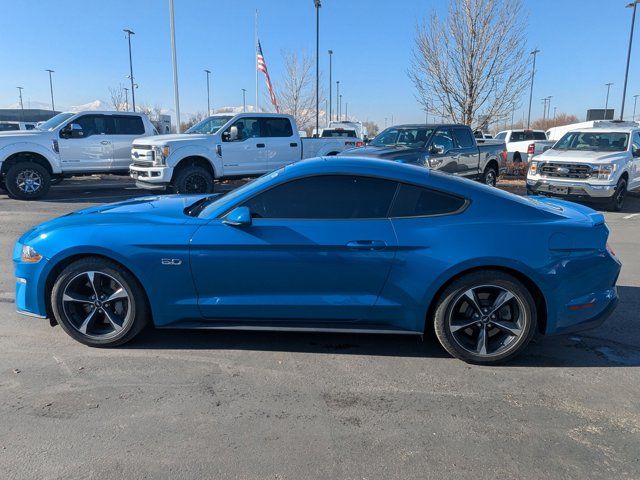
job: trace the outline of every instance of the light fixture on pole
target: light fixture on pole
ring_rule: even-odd
[[[316,117],[315,127],[316,135],[319,135],[319,11],[321,7],[321,0],[314,0],[314,3],[316,11],[316,103],[316,113],[315,117]]]
[[[19,92],[19,99],[21,111],[21,120],[24,121],[24,110],[22,93],[23,87],[19,86],[15,88],[17,88]]]
[[[327,126],[329,123],[332,119],[332,60],[333,50],[328,50],[329,58],[329,83],[330,87],[329,91],[328,114],[328,119]]]
[[[181,133],[180,117],[178,85],[177,62],[175,39],[175,31],[174,8],[174,0],[169,0],[170,20],[170,33],[172,56],[173,74],[174,92],[174,96],[176,116],[176,132]]]
[[[128,94],[129,88],[125,87],[123,87],[123,89],[125,93],[125,105],[126,111],[129,111]]]
[[[629,69],[633,38],[634,31],[634,27],[636,12],[636,8],[640,0],[635,0],[626,6],[628,8],[632,8],[632,18],[627,57],[623,90],[622,99],[620,118],[621,122],[623,120],[627,85]]]
[[[52,79],[52,72],[53,74],[55,70],[49,69],[44,70],[49,73],[49,77],[50,89],[51,98],[52,112],[55,112],[54,96],[53,92]]]
[[[207,116],[211,115],[210,98],[210,77],[211,71],[207,69],[203,70],[206,74],[206,78],[207,86],[206,84],[207,90]]]
[[[246,89],[244,88],[242,88],[243,96],[243,112],[247,113],[246,112]]]
[[[528,114],[527,123],[527,130],[530,126],[531,112],[532,99],[534,82],[535,70],[536,60],[537,54],[541,51],[536,48],[529,54],[533,55],[533,61],[531,73],[530,95],[529,102]]]
[[[136,110],[135,103],[135,95],[134,80],[132,62],[131,38],[131,34],[132,35],[136,33],[129,29],[122,29],[127,34],[128,44],[129,57],[130,69],[130,76],[131,86],[132,102],[133,112],[137,111]]]
[[[339,120],[339,113],[340,115],[339,109],[339,105],[340,87],[340,80],[336,81],[337,86],[336,101],[336,120]]]
[[[604,120],[607,120],[608,101],[609,99],[610,87],[614,84],[611,82],[610,83],[606,83],[605,86],[607,86],[607,91],[605,104],[604,115]]]

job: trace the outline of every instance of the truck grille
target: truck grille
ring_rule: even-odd
[[[583,164],[546,163],[542,163],[538,168],[542,176],[557,178],[564,178],[585,179],[590,177],[592,173],[592,169],[589,165]]]
[[[133,149],[138,150],[152,150],[153,147],[149,145],[141,145],[133,144],[132,147]]]

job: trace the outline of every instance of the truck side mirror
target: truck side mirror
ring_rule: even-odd
[[[234,141],[238,139],[238,127],[234,125],[230,127],[229,136],[229,141]]]
[[[444,146],[438,145],[431,145],[430,150],[429,148],[429,153],[436,155],[440,155],[444,153]]]
[[[67,125],[61,129],[60,134],[60,138],[84,138],[84,133],[82,127],[76,123],[72,123]]]
[[[639,147],[632,149],[632,156],[638,158],[636,157],[640,157],[640,147]]]

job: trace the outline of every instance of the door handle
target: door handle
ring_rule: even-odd
[[[290,147],[296,147],[299,145],[296,143],[290,143]]]
[[[106,145],[111,144],[109,143],[111,142],[104,140],[100,142],[102,145]]]
[[[265,148],[265,144],[263,143],[259,143],[255,146],[258,148]]]
[[[357,240],[355,241],[351,241],[346,244],[347,247],[351,249],[364,250],[380,250],[385,249],[387,245],[385,241],[379,240]]]

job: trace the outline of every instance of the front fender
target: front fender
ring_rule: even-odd
[[[29,153],[29,152],[38,154],[45,158],[49,164],[53,173],[62,173],[59,157],[52,149],[48,149],[40,144],[26,141],[20,141],[22,142],[11,143],[3,147],[0,147],[0,164],[13,155],[19,153]]]
[[[166,162],[168,167],[175,168],[183,159],[190,157],[200,157],[208,160],[213,168],[216,178],[222,174],[222,165],[221,158],[217,155],[213,149],[201,146],[182,146],[171,152],[171,155],[168,157]]]

